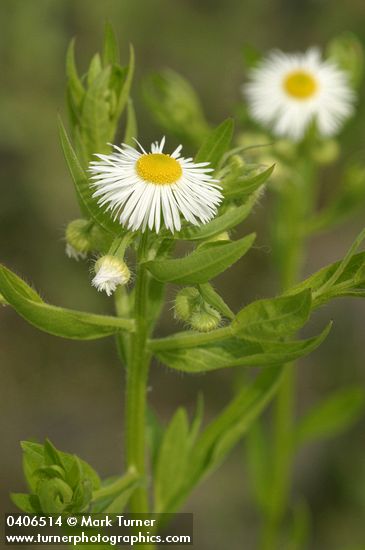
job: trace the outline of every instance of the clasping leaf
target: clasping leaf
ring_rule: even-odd
[[[235,242],[216,242],[194,251],[184,258],[150,261],[145,264],[147,268],[156,279],[162,282],[170,282],[178,284],[188,284],[205,283],[225,270],[237,261],[247,252],[254,242],[255,234],[251,234]]]
[[[0,265],[0,289],[9,304],[25,319],[31,324],[44,331],[54,335],[70,339],[87,340],[96,339],[115,334],[122,330],[134,331],[134,320],[126,319],[77,311],[54,306],[45,303],[36,292],[32,289],[20,278],[4,266]]]

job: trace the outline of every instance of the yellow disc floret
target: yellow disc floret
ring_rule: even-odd
[[[301,100],[305,100],[311,97],[316,93],[318,86],[316,81],[313,76],[309,73],[301,70],[297,70],[290,73],[285,77],[283,85],[286,92],[293,98]]]
[[[160,153],[143,154],[138,160],[136,164],[136,170],[138,175],[144,180],[151,183],[163,185],[166,184],[172,184],[178,181],[182,174],[182,169],[180,163],[172,157],[168,155]]]

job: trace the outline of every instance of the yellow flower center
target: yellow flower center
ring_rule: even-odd
[[[283,83],[285,91],[292,97],[296,99],[303,100],[307,99],[314,95],[317,90],[317,83],[311,74],[301,70],[297,70],[292,72],[287,75]]]
[[[136,170],[138,175],[144,180],[153,183],[163,185],[168,184],[172,184],[179,180],[182,174],[182,169],[180,163],[175,159],[168,155],[160,153],[149,153],[141,156],[136,163]]]

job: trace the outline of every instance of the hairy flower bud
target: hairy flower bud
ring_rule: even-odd
[[[69,223],[66,229],[66,255],[69,257],[77,260],[86,258],[91,249],[91,245],[89,233],[90,231],[90,221],[83,219],[76,219]]]
[[[215,329],[219,326],[221,319],[219,312],[207,304],[205,304],[201,309],[194,312],[190,319],[190,324],[192,328],[201,332],[208,332]]]
[[[175,308],[175,316],[180,320],[188,323],[194,311],[200,298],[199,292],[196,288],[192,287],[186,287],[181,290],[176,296],[174,310]]]
[[[124,261],[112,255],[105,255],[97,260],[94,267],[95,275],[92,281],[92,285],[97,288],[98,291],[105,291],[109,297],[116,289],[120,285],[126,285],[130,278],[130,272],[128,267]]]

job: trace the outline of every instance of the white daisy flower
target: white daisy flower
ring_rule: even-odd
[[[108,296],[111,296],[118,286],[127,284],[130,278],[130,271],[124,261],[112,255],[105,255],[97,260],[94,267],[95,272],[95,276],[92,281],[92,285],[99,291],[105,291]]]
[[[112,216],[129,229],[134,230],[150,228],[158,232],[162,224],[162,217],[165,226],[172,232],[181,230],[180,214],[189,222],[196,225],[210,221],[217,212],[217,207],[223,198],[217,181],[209,174],[214,170],[208,167],[209,162],[194,163],[192,159],[180,157],[181,145],[171,154],[163,153],[165,138],[152,144],[149,154],[138,144],[141,151],[124,144],[120,147],[113,145],[114,151],[108,155],[95,155],[100,159],[90,163],[90,170],[93,174],[92,179],[96,190],[93,196],[99,198],[99,206],[106,205]]]
[[[286,54],[280,51],[274,51],[256,68],[251,71],[249,83],[243,86],[243,91],[249,102],[249,109],[253,118],[264,125],[270,126],[276,135],[289,137],[295,140],[301,140],[311,122],[315,121],[319,133],[323,136],[329,136],[336,133],[346,118],[352,114],[355,95],[350,87],[346,73],[341,70],[333,61],[322,61],[319,49],[311,48],[304,53],[292,54]]]

